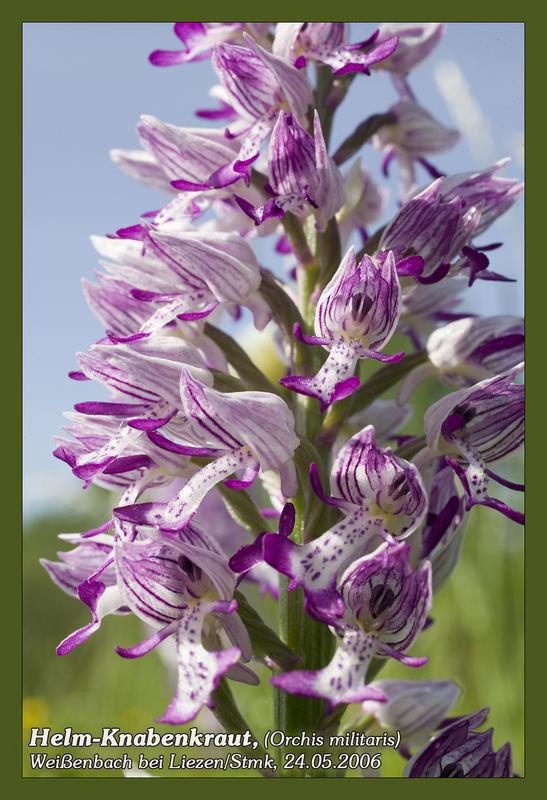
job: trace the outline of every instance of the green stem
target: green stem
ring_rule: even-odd
[[[309,247],[307,241],[302,225],[297,217],[291,213],[286,213],[282,220],[283,227],[299,264],[305,265],[313,263],[313,257]]]
[[[328,148],[332,125],[334,108],[328,106],[327,101],[333,82],[333,77],[332,70],[329,66],[317,65],[316,70],[316,75],[315,106],[320,120],[326,147]]]
[[[304,595],[301,588],[288,592],[288,578],[280,575],[280,598],[279,602],[280,636],[290,649],[303,658],[297,669],[310,670],[317,670],[329,663],[334,651],[334,639],[328,627],[311,618],[304,609]],[[275,728],[290,736],[305,732],[309,735],[318,731],[319,721],[326,717],[326,704],[324,700],[289,694],[281,690],[274,689],[275,695],[274,709],[275,717]],[[295,525],[292,537],[296,544],[303,544],[306,518],[306,510],[302,487],[294,500],[296,516]],[[294,751],[294,746],[280,746],[277,751],[279,770],[283,769],[287,752]],[[299,777],[303,777],[303,772],[298,769]]]

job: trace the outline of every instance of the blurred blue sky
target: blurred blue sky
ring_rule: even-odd
[[[142,212],[161,207],[165,198],[120,173],[109,159],[109,149],[140,147],[134,129],[141,114],[151,114],[171,124],[202,127],[205,122],[194,117],[193,110],[216,105],[206,94],[216,80],[208,60],[166,69],[151,66],[146,58],[153,49],[177,49],[178,41],[168,23],[27,23],[23,25],[23,188],[24,440],[24,510],[27,515],[70,501],[81,489],[67,466],[51,456],[53,435],[59,434],[65,421],[61,414],[79,401],[105,396],[97,387],[69,380],[66,373],[76,367],[75,352],[85,350],[105,332],[87,307],[81,291],[81,277],[92,278],[99,261],[89,241],[90,234],[105,234],[135,223]],[[411,76],[410,82],[419,102],[446,126],[463,128],[461,142],[450,152],[431,160],[448,174],[485,167],[505,156],[513,158],[502,174],[507,177],[523,178],[523,87],[524,25],[520,23],[450,23],[439,47]],[[485,242],[504,241],[504,247],[492,253],[492,269],[519,279],[518,285],[478,282],[470,291],[464,308],[482,313],[523,313],[523,244],[522,199],[487,232]],[[386,74],[377,72],[371,77],[357,76],[333,130],[333,149],[365,116],[385,110],[398,99]],[[362,151],[363,163],[379,178],[380,155],[369,146]],[[375,28],[375,23],[353,23],[352,42],[367,38]],[[389,181],[393,196],[397,193],[397,171],[394,163]],[[422,171],[420,183],[430,182]]]

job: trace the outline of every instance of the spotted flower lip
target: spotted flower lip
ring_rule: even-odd
[[[330,712],[337,704],[371,700],[385,702],[385,695],[375,687],[368,686],[365,682],[369,664],[374,656],[393,657],[410,666],[422,666],[428,659],[406,656],[403,652],[412,645],[425,623],[431,603],[431,579],[429,563],[413,570],[408,559],[409,548],[403,543],[395,544],[385,543],[372,553],[364,556],[349,567],[340,581],[346,612],[343,620],[339,621],[327,615],[317,615],[320,620],[334,625],[341,640],[332,661],[322,669],[314,671],[294,671],[270,678],[272,684],[292,694],[325,698]]]
[[[394,254],[390,251],[380,264],[366,254],[357,266],[354,247],[348,250],[337,271],[320,296],[317,306],[314,325],[316,336],[303,335],[299,327],[295,327],[295,334],[303,341],[309,344],[320,344],[330,351],[329,356],[317,375],[311,378],[300,376],[289,376],[280,380],[281,384],[294,391],[319,398],[322,412],[333,402],[349,395],[359,387],[359,379],[353,376],[355,365],[360,358],[371,358],[390,363],[400,360],[404,353],[391,356],[379,352],[394,333],[399,317],[401,305],[401,287],[398,279]]]
[[[376,636],[372,634],[366,635],[355,626],[339,626],[340,642],[333,658],[329,664],[321,669],[312,671],[296,670],[273,676],[268,682],[290,694],[326,699],[329,714],[338,704],[359,702],[370,700],[383,702],[386,697],[378,690],[366,685],[366,672],[375,652]]]
[[[402,777],[487,777],[513,777],[511,747],[508,742],[496,752],[492,745],[493,728],[480,733],[474,730],[485,722],[490,708],[485,708],[480,711],[460,718],[437,734],[408,761]]]
[[[378,537],[394,541],[394,537],[404,538],[418,528],[425,516],[427,508],[427,498],[418,470],[410,463],[394,455],[390,448],[380,448],[375,445],[373,428],[369,425],[352,438],[339,452],[331,473],[331,497],[324,497],[316,471],[312,466],[312,485],[323,501],[339,508],[344,515],[343,519],[317,538],[303,545],[296,545],[284,535],[268,534],[264,537],[263,546],[264,560],[291,579],[290,590],[302,585],[309,607],[334,616],[341,616],[344,608],[338,583],[341,573],[356,559],[370,551]]]
[[[362,706],[364,714],[373,714],[379,724],[385,729],[396,730],[400,732],[402,742],[406,747],[421,746],[432,732],[440,726],[450,709],[457,701],[461,693],[459,686],[451,680],[413,681],[405,680],[381,679],[371,683],[369,687],[379,690],[386,698],[386,702],[365,701]]]

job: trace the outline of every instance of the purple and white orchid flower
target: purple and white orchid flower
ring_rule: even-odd
[[[510,482],[492,472],[486,465],[499,461],[520,447],[524,438],[524,385],[512,383],[525,366],[521,363],[505,373],[480,382],[469,388],[454,392],[433,404],[426,412],[424,421],[427,445],[430,453],[446,455],[446,460],[458,475],[467,496],[466,510],[477,504],[494,508],[510,518],[523,524],[525,515],[488,495],[487,488],[490,477],[508,488],[523,490],[522,486]]]
[[[195,380],[188,371],[183,370],[180,384],[182,413],[186,418],[184,429],[185,443],[177,443],[153,431],[150,436],[157,445],[177,454],[214,457],[213,461],[195,474],[169,503],[145,503],[115,508],[114,513],[120,519],[139,524],[157,527],[165,531],[178,531],[185,527],[194,515],[201,501],[211,488],[222,480],[231,488],[245,488],[253,482],[260,470],[280,469],[284,496],[292,497],[296,493],[295,470],[292,458],[299,441],[294,431],[294,419],[288,407],[280,397],[266,392],[237,392],[223,394]],[[241,479],[229,479],[230,475],[242,471]]]
[[[230,306],[244,304],[252,309],[257,327],[261,330],[270,319],[270,309],[257,291],[261,281],[259,266],[252,248],[237,234],[214,232],[203,233],[192,231],[169,233],[155,229],[151,223],[143,223],[134,234],[162,265],[156,272],[155,280],[149,280],[147,269],[133,279],[135,287],[131,291],[132,297],[148,305],[159,305],[159,309],[151,314],[138,332],[128,337],[115,337],[115,341],[128,341],[149,336],[176,319],[195,320],[209,316],[221,303]],[[125,265],[122,261],[121,266],[113,265],[114,272],[128,282],[137,270],[132,264]],[[146,253],[140,261],[140,268],[148,266],[150,262]],[[122,260],[130,248],[118,247]],[[163,285],[157,286],[159,280]]]
[[[448,323],[432,332],[427,341],[428,362],[419,366],[408,374],[402,383],[398,395],[399,403],[406,404],[421,381],[431,376],[436,376],[449,385],[460,388],[470,386],[479,381],[503,373],[524,360],[524,322],[522,318],[507,315],[488,317],[465,317]]]
[[[359,386],[359,378],[352,375],[358,359],[371,358],[389,363],[398,362],[405,354],[387,355],[380,352],[394,333],[399,317],[401,305],[401,290],[394,256],[391,252],[379,263],[366,254],[357,266],[353,246],[347,252],[334,276],[324,289],[318,301],[315,317],[315,336],[303,335],[299,326],[295,326],[295,335],[307,344],[319,344],[330,351],[327,359],[315,377],[289,376],[281,379],[279,383],[296,392],[319,398],[322,412],[332,403],[353,393]]]
[[[331,662],[322,669],[314,671],[294,671],[274,676],[269,682],[291,694],[325,698],[330,712],[337,704],[374,700],[382,702],[386,699],[384,693],[365,683],[369,665],[373,657],[393,657],[409,666],[417,667],[425,663],[428,658],[415,658],[403,654],[414,642],[425,624],[432,600],[430,567],[427,563],[415,569],[411,565],[408,555],[410,548],[403,543],[393,544],[386,542],[375,551],[362,557],[349,566],[339,582],[344,601],[345,615],[341,621],[324,615],[318,617],[323,621],[333,625],[340,639],[338,648]]]
[[[490,245],[480,248],[470,246],[471,239],[479,235],[514,203],[523,190],[523,186],[518,181],[498,178],[494,175],[508,160],[502,160],[490,168],[481,172],[460,174],[448,177],[439,177],[426,188],[406,202],[384,230],[379,249],[393,249],[404,253],[410,249],[424,258],[425,268],[419,282],[433,282],[446,276],[456,256],[461,256],[454,267],[459,271],[469,268],[469,286],[477,279],[505,281],[512,280],[488,270],[489,260],[483,251],[496,248],[498,244]]]
[[[179,534],[167,535],[154,531],[146,538],[133,526],[114,521],[115,537],[100,534],[92,539],[82,539],[71,553],[59,553],[63,563],[42,562],[54,580],[66,591],[79,597],[92,611],[93,621],[64,640],[57,651],[63,656],[96,632],[106,614],[131,612],[158,631],[141,643],[130,648],[116,647],[122,657],[131,658],[143,656],[171,635],[175,635],[179,677],[175,697],[159,721],[181,725],[193,719],[205,704],[212,708],[211,695],[222,675],[232,672],[231,677],[253,683],[259,682],[254,673],[241,665],[234,669],[240,658],[248,662],[253,654],[246,629],[236,613],[237,603],[233,598],[235,576],[228,566],[227,558],[213,540],[193,524]],[[222,626],[236,646],[223,650],[216,632],[217,626]],[[127,499],[137,494],[133,488],[126,495]]]
[[[289,590],[302,586],[309,606],[328,614],[341,616],[344,608],[338,583],[341,574],[353,561],[371,550],[374,542],[379,537],[392,541],[409,536],[422,522],[426,514],[427,500],[419,472],[412,464],[394,455],[390,448],[377,448],[374,439],[374,427],[368,426],[356,435],[340,450],[333,466],[330,480],[332,496],[326,498],[322,491],[316,469],[312,469],[312,484],[323,501],[337,507],[344,514],[343,519],[317,538],[302,545],[297,545],[288,539],[287,535],[267,534],[263,542],[264,560],[291,579]]]
[[[459,195],[446,198],[442,191],[442,178],[438,178],[421,192],[407,201],[394,216],[383,232],[379,246],[380,250],[393,250],[403,253],[410,251],[421,255],[425,262],[421,280],[428,279],[430,283],[439,280],[446,275],[452,262],[461,252],[463,247],[470,241],[480,221],[481,211],[475,205],[469,206]]]
[[[178,667],[178,681],[175,696],[164,714],[158,721],[174,724],[183,724],[193,719],[204,705],[212,707],[211,695],[221,677],[242,658],[248,662],[252,654],[249,636],[236,613],[237,603],[232,597],[235,586],[235,579],[221,550],[205,532],[192,525],[182,532],[170,535],[152,531],[152,538],[118,539],[115,544],[116,562],[122,594],[126,603],[137,616],[158,629],[157,633],[142,643],[129,648],[115,648],[122,657],[134,658],[145,654],[170,635],[175,635]],[[216,634],[216,625],[222,626],[236,646],[223,650]],[[255,675],[247,670],[249,682],[258,683]]]
[[[259,45],[248,34],[244,34],[246,47],[227,43],[216,46],[213,51],[212,65],[222,84],[226,100],[240,118],[231,128],[229,137],[245,137],[232,167],[235,172],[248,175],[249,166],[258,158],[261,144],[270,133],[280,110],[290,111],[299,121],[304,122],[307,108],[312,103],[312,89],[305,75]]]
[[[456,144],[460,136],[457,130],[448,128],[435,120],[429,112],[410,99],[402,99],[386,112],[396,119],[392,124],[382,126],[371,141],[374,147],[385,152],[383,166],[384,174],[387,174],[387,167],[392,158],[397,157],[400,178],[399,199],[402,204],[417,190],[414,166],[416,160],[421,162],[437,178],[439,173],[424,160],[424,156],[446,152]]]
[[[179,386],[181,370],[185,367],[197,377],[210,385],[214,380],[198,350],[178,337],[158,337],[122,344],[98,344],[91,347],[88,352],[77,355],[82,374],[105,385],[115,393],[109,401],[90,401],[76,404],[75,410],[85,415],[118,418],[117,430],[113,429],[111,438],[92,437],[88,445],[78,453],[74,452],[73,473],[88,483],[118,460],[129,446],[128,455],[135,455],[134,448],[141,431],[157,430],[176,415],[181,406]],[[80,428],[76,438],[86,437],[85,428]],[[71,463],[60,451],[57,456]]]
[[[273,196],[261,208],[254,208],[245,198],[235,197],[244,212],[254,220],[257,226],[269,218],[282,216],[289,211],[301,217],[313,212],[316,218],[316,228],[321,231],[325,230],[328,222],[345,201],[342,179],[337,167],[328,155],[318,114],[314,111],[314,138],[299,124],[292,114],[281,111],[278,116],[271,135],[268,156],[272,182],[267,187]]]
[[[277,23],[272,49],[274,53],[299,69],[304,67],[308,59],[331,66],[334,76],[354,72],[360,72],[370,75],[370,68],[378,63],[391,56],[398,46],[398,36],[385,37],[380,43],[377,31],[367,41],[351,45],[347,42],[348,36],[348,27],[346,23],[338,22]]]

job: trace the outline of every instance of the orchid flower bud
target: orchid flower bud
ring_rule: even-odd
[[[484,777],[488,778],[513,777],[512,768],[511,745],[507,743],[497,751],[493,750],[492,742],[493,728],[483,732],[473,730],[485,722],[489,709],[485,708],[480,711],[460,718],[437,734],[408,761],[402,777],[466,777],[471,778]]]
[[[407,403],[419,383],[426,378],[434,375],[440,378],[443,382],[460,388],[470,386],[479,381],[505,372],[524,360],[524,322],[521,318],[506,315],[480,318],[465,317],[446,324],[432,332],[426,344],[429,361],[409,373],[404,380],[398,395],[398,400],[403,404]]]
[[[270,189],[274,196],[261,207],[256,208],[242,198],[235,196],[240,206],[258,225],[270,218],[282,216],[289,210],[301,217],[313,212],[317,220],[316,228],[321,231],[325,230],[328,220],[332,218],[344,201],[344,192],[341,177],[337,167],[328,155],[317,111],[314,115],[314,140],[290,113],[281,111],[278,116],[271,136],[268,155],[271,175]]]
[[[371,682],[370,687],[378,689],[387,698],[387,702],[365,701],[362,707],[364,714],[373,714],[381,728],[400,731],[401,741],[405,747],[421,746],[443,721],[451,707],[455,704],[461,693],[460,688],[451,680],[416,681],[383,679]]]

